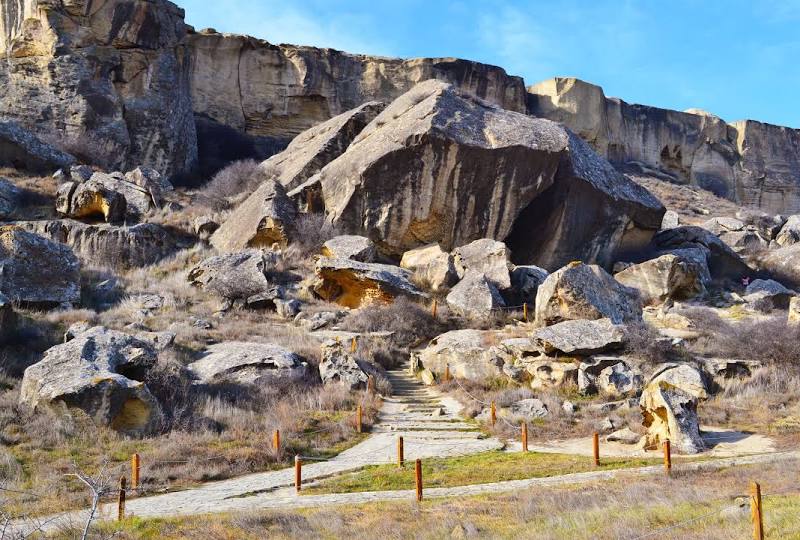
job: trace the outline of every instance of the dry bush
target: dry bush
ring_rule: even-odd
[[[340,323],[340,327],[350,331],[363,333],[387,331],[393,332],[392,339],[397,346],[406,347],[413,347],[446,331],[447,327],[438,319],[433,317],[429,310],[407,298],[399,296],[390,304],[375,304],[353,311]]]
[[[219,171],[215,175],[203,189],[202,194],[212,201],[216,201],[217,205],[224,208],[228,206],[227,200],[245,193],[252,193],[266,177],[265,172],[260,168],[259,163],[251,159],[234,162]]]
[[[654,365],[672,360],[674,356],[674,352],[668,340],[663,338],[655,329],[644,323],[626,325],[625,332],[625,353],[645,365]]]
[[[301,267],[306,263],[308,258],[314,255],[319,254],[325,242],[342,234],[336,225],[327,220],[325,214],[299,214],[294,223],[294,232],[291,245],[285,250],[284,255],[287,260],[295,263]]]

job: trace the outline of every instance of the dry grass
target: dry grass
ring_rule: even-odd
[[[204,188],[201,193],[212,205],[219,209],[230,208],[242,194],[250,194],[267,178],[267,174],[260,168],[259,163],[251,159],[234,162],[217,172]]]

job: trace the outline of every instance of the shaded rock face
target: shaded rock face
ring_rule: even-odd
[[[658,369],[643,390],[640,400],[640,406],[644,418],[643,424],[647,431],[643,441],[646,449],[657,449],[665,440],[670,439],[673,448],[682,453],[695,454],[705,449],[705,444],[700,436],[697,410],[698,402],[707,397],[706,385],[702,375],[696,368],[686,364],[681,365],[669,364]]]
[[[529,303],[532,307],[535,302],[537,292],[539,287],[549,275],[547,271],[539,267],[531,265],[521,265],[513,268],[510,275],[512,288],[511,295],[516,304]]]
[[[713,233],[700,227],[692,226],[681,226],[658,232],[653,239],[653,245],[656,251],[678,254],[685,254],[684,250],[699,250],[706,254],[707,262],[711,277],[715,279],[729,278],[737,280],[752,274],[752,270],[735,251]]]
[[[463,315],[477,319],[490,317],[494,311],[504,307],[505,303],[494,281],[488,279],[484,274],[473,271],[469,271],[459,283],[452,288],[446,298],[447,304],[454,310]]]
[[[521,78],[508,76],[501,68],[452,58],[394,59],[350,54],[334,50],[288,45],[274,45],[251,37],[203,31],[189,36],[188,47],[191,57],[191,87],[195,113],[253,136],[265,136],[288,140],[309,128],[369,101],[391,101],[422,81],[429,79],[443,80],[509,110],[526,112],[526,92]]]
[[[623,166],[640,163],[657,169],[669,176],[673,181],[695,185],[746,206],[756,206],[772,213],[794,213],[800,210],[800,132],[792,129],[749,121],[728,124],[720,118],[698,111],[682,112],[630,104],[615,98],[607,98],[600,87],[572,78],[554,78],[529,87],[528,113],[563,123],[592,145],[597,152],[615,164]]]
[[[400,263],[401,267],[412,272],[416,281],[424,284],[434,292],[442,292],[447,290],[458,281],[453,255],[442,250],[437,243],[407,251],[403,255]]]
[[[17,208],[20,197],[22,193],[18,187],[10,181],[4,178],[0,178],[0,219],[7,219],[11,217]]]
[[[210,237],[210,243],[219,250],[225,252],[233,252],[248,248],[265,247],[270,248],[274,243],[284,247],[288,242],[297,212],[294,204],[287,196],[284,187],[274,180],[267,180],[238,207],[228,217]]]
[[[578,388],[581,393],[586,394],[600,393],[609,397],[618,398],[634,394],[641,390],[643,380],[641,374],[627,363],[623,357],[615,356],[595,356],[587,361],[580,364],[578,374]]]
[[[758,308],[768,311],[772,309],[787,309],[792,298],[796,296],[796,292],[787,288],[779,282],[769,279],[754,279],[747,287],[743,299],[750,304]]]
[[[63,304],[77,304],[80,300],[80,263],[70,248],[14,226],[0,227],[0,292],[13,301],[37,307],[54,307]]]
[[[76,162],[74,157],[42,141],[31,133],[21,127],[15,122],[0,122],[0,165],[41,173],[50,173],[57,169],[69,167]],[[0,7],[0,11],[4,8]]]
[[[314,284],[314,292],[325,300],[352,308],[362,307],[374,303],[391,303],[396,296],[402,295],[414,298],[422,298],[426,296],[410,281],[411,273],[397,266],[373,263],[364,263],[347,259],[322,257],[317,262],[315,269],[317,280]]]
[[[615,324],[640,320],[642,316],[641,302],[636,291],[622,285],[600,267],[578,263],[573,263],[549,275],[538,289],[535,310],[537,324],[550,325],[567,320],[586,319],[592,320],[606,318]]]
[[[363,130],[345,152],[305,183],[306,189],[316,186],[329,220],[349,233],[367,235],[386,253],[396,255],[425,244],[437,243],[446,251],[480,238],[507,240],[515,262],[555,267],[577,257],[609,263],[618,248],[646,245],[652,233],[660,227],[663,206],[646,191],[616,172],[607,162],[594,155],[587,145],[554,123],[497,108],[463,94],[451,85],[432,80],[421,83],[392,103]]]
[[[17,324],[17,317],[11,301],[4,295],[0,293],[0,345],[4,345],[8,340],[13,338],[16,336]]]
[[[96,327],[80,333],[68,342],[49,349],[42,360],[26,369],[21,385],[20,402],[34,408],[63,404],[70,408],[81,409],[98,423],[126,433],[143,433],[154,427],[160,416],[160,406],[143,382],[149,369],[153,367],[157,360],[156,352],[148,343],[126,334],[101,327]]]
[[[623,327],[614,324],[608,319],[600,319],[598,320],[570,320],[535,330],[531,337],[535,345],[546,355],[562,354],[571,355],[591,355],[619,348],[624,344],[624,334]]]
[[[299,381],[308,376],[308,364],[296,354],[282,347],[272,344],[240,342],[224,342],[210,346],[201,359],[189,364],[189,369],[205,384],[222,383],[229,383],[266,385]]]
[[[70,247],[83,264],[120,269],[137,268],[153,264],[176,252],[176,240],[161,226],[150,223],[142,223],[131,226],[115,226],[103,224],[91,225],[68,219],[60,220],[15,222],[14,225]]]
[[[189,58],[184,43],[188,28],[183,21],[184,11],[166,0],[78,0],[70,2],[47,2],[40,0],[20,0],[0,3],[0,54],[5,60],[0,68],[0,116],[14,120],[35,133],[53,138],[61,145],[108,162],[109,167],[148,165],[170,175],[192,168],[197,158],[196,136],[189,86]]]
[[[705,262],[696,263],[692,260],[673,254],[667,254],[646,262],[628,267],[614,275],[615,279],[624,285],[637,290],[645,305],[650,305],[662,303],[667,300],[685,300],[705,295],[707,282],[703,278],[709,274]]]

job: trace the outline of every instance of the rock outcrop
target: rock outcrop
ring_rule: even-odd
[[[407,251],[403,255],[400,263],[401,267],[411,271],[417,283],[421,283],[428,287],[434,292],[442,292],[447,290],[458,281],[453,255],[442,250],[437,243]]]
[[[12,301],[36,307],[55,307],[64,304],[70,305],[80,302],[80,262],[69,247],[24,230],[18,226],[0,226],[0,292]]]
[[[343,258],[361,262],[369,263],[374,262],[376,255],[376,249],[374,243],[367,238],[361,236],[349,235],[341,235],[324,242],[321,252],[323,256],[333,258]]]
[[[685,300],[705,295],[707,283],[705,279],[709,272],[704,261],[699,263],[675,254],[667,254],[639,264],[633,265],[614,275],[615,279],[624,285],[637,290],[645,305],[658,304],[668,300]]]
[[[340,341],[328,340],[321,346],[322,358],[319,365],[319,373],[323,384],[340,384],[351,390],[366,389],[370,375],[375,376],[379,371],[377,367],[357,358],[345,351],[345,347]]]
[[[479,239],[457,248],[453,252],[455,269],[460,280],[465,278],[466,273],[481,274],[499,289],[504,290],[511,287],[510,268],[510,252],[504,243],[489,239]]]
[[[189,282],[195,286],[200,287],[225,301],[225,307],[229,307],[234,301],[248,301],[252,298],[269,291],[273,286],[266,275],[275,265],[274,254],[255,249],[250,249],[238,253],[216,256],[206,259],[190,270],[188,277]]]
[[[418,362],[423,368],[437,375],[444,374],[448,366],[452,377],[477,381],[503,377],[502,367],[504,362],[496,350],[488,346],[494,341],[494,332],[468,329],[447,332],[433,339],[425,349],[416,354]]]
[[[226,383],[269,385],[296,382],[305,378],[309,374],[308,364],[296,354],[282,347],[267,343],[237,342],[223,342],[209,346],[202,357],[188,366],[190,371],[202,382],[207,384]]]
[[[0,166],[12,167],[17,169],[46,174],[51,173],[58,169],[68,167],[75,163],[74,157],[44,142],[37,137],[14,122],[6,122],[0,121]],[[0,11],[7,9],[0,5]],[[4,28],[0,22],[0,29]]]
[[[153,367],[157,359],[156,352],[148,343],[126,334],[101,327],[96,327],[80,333],[68,342],[48,349],[43,359],[25,370],[20,391],[20,402],[34,408],[63,404],[68,408],[81,409],[96,422],[122,432],[142,433],[153,427],[160,416],[160,406],[143,382],[149,369]]]
[[[148,165],[169,176],[193,167],[197,157],[196,135],[189,85],[189,56],[184,43],[188,28],[183,21],[184,11],[166,0],[130,0],[51,2],[36,0],[0,2],[0,54],[4,59],[0,72],[0,116],[14,120],[34,133],[47,136],[72,152],[114,168]]]
[[[658,232],[653,239],[653,245],[656,251],[662,253],[671,253],[697,259],[697,249],[705,255],[711,278],[722,279],[727,278],[737,280],[752,274],[752,270],[737,253],[713,233],[703,228],[695,226],[682,226]],[[685,250],[691,249],[694,254],[690,255]]]
[[[569,320],[535,330],[531,337],[535,345],[544,355],[591,355],[619,348],[624,344],[624,328],[614,324],[608,319],[600,319],[598,320]]]
[[[109,173],[94,172],[88,179],[84,180],[77,174],[71,174],[71,179],[59,185],[56,209],[61,215],[78,219],[101,219],[108,222],[120,222],[127,219],[138,220],[146,216],[150,211],[160,208],[163,201],[162,194],[165,187],[172,188],[169,183],[161,179],[160,175],[155,170],[150,174],[143,174],[139,168],[125,175],[119,172]]]
[[[636,166],[640,164],[656,169],[673,181],[695,185],[746,206],[755,206],[772,213],[797,213],[800,208],[800,131],[748,120],[729,124],[717,117],[700,111],[681,112],[640,105],[633,105],[616,98],[607,98],[600,87],[572,78],[554,78],[529,87],[529,113],[560,122],[588,141],[597,152],[618,166]]]
[[[628,288],[618,282],[600,267],[581,263],[572,263],[547,277],[538,290],[535,309],[537,325],[551,325],[563,321],[581,319],[593,320],[606,318],[616,324],[638,321],[642,316],[642,306],[636,291]]]
[[[411,273],[401,268],[391,265],[372,263],[364,263],[347,259],[321,257],[317,262],[315,269],[317,280],[314,285],[314,292],[325,300],[352,308],[356,308],[375,303],[390,303],[395,297],[400,295],[422,299],[425,295],[410,281]]]
[[[494,281],[487,278],[484,274],[473,271],[469,271],[459,283],[452,288],[446,298],[447,303],[456,313],[477,319],[485,319],[490,317],[494,311],[505,307],[505,303]]]

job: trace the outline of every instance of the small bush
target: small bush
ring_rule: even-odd
[[[229,206],[227,200],[243,193],[249,193],[255,190],[262,181],[266,178],[266,174],[255,160],[249,159],[234,162],[218,172],[204,188],[203,193],[223,207]]]
[[[324,243],[329,240],[341,234],[341,231],[333,224],[327,220],[325,214],[302,214],[297,217],[294,224],[295,232],[292,239],[292,243],[287,250],[286,257],[293,260],[307,258],[320,252]]]
[[[669,361],[673,352],[670,343],[653,328],[643,323],[638,324],[632,324],[626,327],[625,334],[626,345],[625,349],[627,354],[645,364],[653,365]]]
[[[398,297],[392,304],[386,305],[375,304],[352,312],[342,321],[341,327],[349,331],[365,333],[372,332],[389,331],[393,332],[392,340],[395,345],[402,347],[413,347],[446,331],[446,327],[425,308],[404,297]]]

